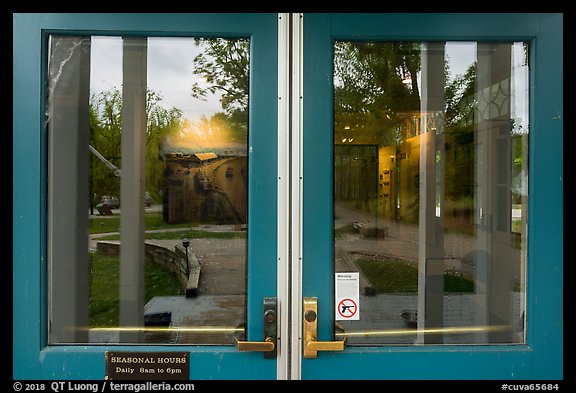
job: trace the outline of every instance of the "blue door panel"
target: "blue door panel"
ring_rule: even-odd
[[[249,222],[254,224],[248,232],[249,277],[248,282],[248,340],[262,340],[262,297],[276,295],[276,199],[277,51],[277,14],[156,14],[13,14],[13,21],[13,299],[14,379],[66,379],[103,379],[105,372],[104,351],[123,347],[87,346],[46,346],[46,172],[46,155],[47,147],[44,117],[47,36],[52,33],[65,34],[158,36],[247,37],[251,39],[251,70],[249,154]],[[196,379],[274,379],[276,375],[276,361],[263,359],[262,354],[239,352],[233,347],[216,346],[202,347],[177,347],[131,346],[124,350],[152,351],[167,350],[190,351],[190,377]]]
[[[449,346],[421,347],[347,348],[341,353],[319,353],[318,359],[302,359],[302,377],[316,379],[332,378],[391,379],[561,379],[563,375],[563,173],[562,29],[563,14],[306,14],[304,18],[304,136],[303,297],[318,297],[319,314],[318,333],[319,340],[333,340],[333,289],[332,168],[333,122],[332,47],[334,40],[429,41],[439,40],[508,41],[513,40],[530,42],[531,69],[530,73],[530,167],[527,306],[527,345],[468,346],[455,348]],[[351,371],[345,376],[341,375],[343,369]]]
[[[561,379],[563,375],[563,93],[562,14],[304,14],[304,125],[303,296],[319,297],[318,340],[331,340],[333,332],[332,306],[333,302],[332,143],[333,106],[332,97],[332,47],[334,39],[359,40],[517,40],[531,42],[530,97],[530,144],[528,262],[526,345],[345,348],[344,353],[321,352],[316,359],[302,359],[302,379]],[[169,351],[190,351],[190,379],[273,379],[276,375],[276,361],[264,360],[261,353],[240,353],[232,347],[46,346],[46,133],[43,121],[46,38],[49,33],[160,36],[206,36],[251,37],[251,79],[249,149],[249,171],[250,185],[248,247],[248,340],[262,340],[262,297],[276,295],[277,105],[277,16],[266,14],[14,14],[13,21],[13,351],[14,379],[103,379],[105,374],[104,352],[108,350]]]
[[[513,351],[504,350],[500,351],[486,350],[472,353],[455,348],[429,348],[413,351],[397,351],[393,349],[381,351],[367,351],[346,349],[346,353],[321,353],[317,359],[306,359],[306,365],[303,372],[303,379],[340,379],[373,380],[442,380],[519,379],[523,380],[532,379],[537,371],[534,365],[530,360],[530,349],[524,349]],[[328,372],[342,367],[347,365],[345,378],[341,373]],[[561,376],[548,375],[547,379],[561,379]],[[310,362],[316,361],[322,362],[322,366],[316,366]],[[358,363],[362,363],[363,367],[356,367]],[[442,352],[441,358],[437,355]]]
[[[190,370],[189,379],[194,380],[217,379],[236,380],[264,380],[275,379],[276,365],[274,361],[263,361],[262,353],[243,353],[229,347],[206,347],[199,349],[195,348],[191,350],[189,364]],[[76,379],[85,380],[104,380],[106,373],[102,347],[71,347],[69,348],[50,348],[43,351],[39,357],[41,361],[41,373],[32,375],[32,379],[72,380]],[[169,347],[154,347],[147,350],[162,351],[180,351],[189,349]],[[126,347],[110,347],[109,350],[142,351],[142,348]],[[30,379],[24,376],[16,379]]]

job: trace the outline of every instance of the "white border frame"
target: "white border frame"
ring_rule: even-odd
[[[278,144],[277,165],[278,171],[277,194],[277,254],[278,258],[277,275],[278,332],[277,347],[277,380],[285,380],[290,378],[289,367],[290,343],[290,291],[289,282],[290,272],[289,225],[290,221],[289,178],[290,171],[289,162],[290,141],[289,116],[290,111],[289,104],[289,95],[290,91],[288,74],[290,66],[289,62],[290,56],[289,13],[278,13]]]
[[[303,31],[303,13],[293,13],[292,18],[292,50],[291,79],[292,83],[291,110],[292,121],[291,126],[291,181],[291,252],[291,301],[292,311],[291,316],[292,326],[290,374],[291,379],[301,379],[302,344],[302,215],[303,181],[303,150],[302,146],[303,116]]]
[[[277,367],[277,379],[301,380],[302,337],[302,290],[301,286],[302,268],[301,224],[302,220],[302,183],[303,179],[302,166],[302,119],[303,87],[302,41],[303,13],[279,13],[278,18],[278,181],[277,185],[278,199],[277,203],[278,215],[278,267],[277,284],[279,333]]]

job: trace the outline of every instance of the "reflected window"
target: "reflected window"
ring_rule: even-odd
[[[529,91],[528,44],[522,42],[500,43],[461,42],[334,42],[334,191],[335,272],[360,272],[360,320],[336,320],[336,337],[347,336],[349,345],[396,344],[480,344],[525,342],[526,252],[527,248]]]
[[[49,147],[48,186],[48,291],[49,344],[69,343],[233,344],[233,337],[244,338],[246,322],[248,123],[249,40],[243,39],[205,38],[149,38],[58,36],[49,37],[46,121]]]

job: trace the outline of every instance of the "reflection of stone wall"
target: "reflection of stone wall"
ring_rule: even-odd
[[[199,222],[221,224],[246,224],[246,207],[244,206],[246,198],[245,169],[242,165],[246,163],[246,159],[237,157],[231,158],[227,157],[199,163],[192,160],[187,162],[182,160],[166,161],[164,173],[164,190],[163,203],[164,221],[168,223]],[[238,170],[232,171],[235,175],[227,177],[224,173],[233,161]],[[227,195],[237,193],[244,194],[242,198],[238,198],[238,195]],[[223,178],[228,184],[221,184]]]
[[[417,222],[418,220],[420,136],[406,138],[397,155],[397,145],[384,146],[368,145],[335,145],[334,156],[334,197],[337,202],[350,202],[352,207],[370,213],[376,213],[381,214],[385,217],[410,222]]]
[[[200,265],[196,256],[193,252],[189,251],[187,258],[182,246],[177,245],[173,251],[163,247],[145,243],[145,261],[156,264],[173,274],[180,283],[187,297],[193,297],[197,296],[200,273]],[[120,243],[117,241],[97,241],[97,251],[103,255],[120,257]]]

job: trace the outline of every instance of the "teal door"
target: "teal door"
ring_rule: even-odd
[[[563,375],[562,22],[562,14],[413,14],[15,14],[13,18],[13,281],[13,379],[163,379],[164,375],[185,379],[561,379]],[[132,367],[134,361],[157,366]]]
[[[301,379],[562,379],[563,322],[562,87],[562,15],[534,14],[303,14],[302,236]]]
[[[162,379],[170,377],[189,379],[276,379],[276,347],[265,340],[264,306],[273,310],[276,293],[276,238],[277,14],[142,14],[13,14],[13,109],[13,217],[14,379]],[[269,326],[265,336],[276,335]]]

